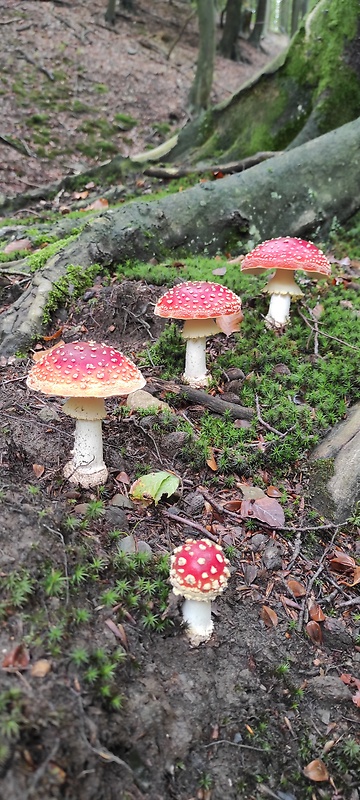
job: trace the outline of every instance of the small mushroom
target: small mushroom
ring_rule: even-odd
[[[182,614],[187,627],[187,634],[193,647],[210,639],[213,629],[213,623],[211,617],[211,601],[223,592],[226,587],[230,573],[227,566],[229,562],[226,558],[221,547],[208,539],[204,538],[199,540],[187,539],[185,543],[174,550],[171,556],[170,567],[170,580],[174,594],[185,597],[185,601],[182,607]]]
[[[132,361],[110,346],[94,342],[80,341],[66,344],[60,344],[46,352],[32,367],[27,378],[27,384],[29,388],[47,395],[56,395],[69,398],[63,406],[64,413],[76,419],[74,447],[71,461],[64,467],[64,475],[71,483],[78,483],[85,488],[105,483],[108,476],[108,471],[103,459],[102,428],[102,420],[106,415],[104,398],[112,396],[126,395],[144,386],[146,382],[143,376]]]
[[[280,237],[265,241],[245,256],[241,263],[241,271],[258,274],[264,270],[275,269],[275,273],[269,280],[263,291],[271,295],[269,310],[265,320],[268,328],[282,328],[289,320],[289,314],[291,298],[303,296],[303,292],[294,279],[293,271],[302,270],[308,273],[311,278],[319,279],[329,275],[331,271],[330,264],[323,252],[312,243],[298,238]]]
[[[239,330],[239,325],[243,318],[241,307],[241,299],[228,288],[214,282],[198,281],[189,281],[177,285],[165,293],[158,301],[153,312],[160,317],[186,320],[181,334],[186,341],[186,354],[185,371],[183,377],[185,382],[196,388],[204,387],[208,384],[209,378],[206,368],[206,337],[223,332],[228,336],[235,331]]]

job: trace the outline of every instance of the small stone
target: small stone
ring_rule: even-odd
[[[122,509],[112,505],[107,508],[105,514],[106,521],[111,525],[114,529],[127,532],[129,529],[129,525],[126,514]]]
[[[249,541],[249,548],[254,552],[258,552],[264,549],[267,541],[268,541],[268,537],[263,534],[258,533],[260,534],[254,534]]]
[[[110,505],[114,506],[118,508],[126,509],[130,509],[130,510],[134,508],[134,504],[131,500],[131,499],[126,496],[119,493],[118,493],[110,500]]]
[[[277,570],[282,568],[282,557],[284,549],[281,545],[273,540],[270,540],[266,546],[264,551],[262,555],[262,560],[264,565],[267,570]]]
[[[348,631],[343,620],[329,617],[325,620],[323,627],[323,639],[325,646],[326,646],[333,650],[345,650],[351,648],[353,645],[352,637]]]
[[[183,502],[185,510],[189,516],[194,516],[199,515],[204,511],[205,501],[203,495],[199,492],[192,492],[184,497]]]
[[[147,392],[140,389],[128,395],[126,406],[132,410],[145,410],[152,409],[155,411],[165,410],[171,411],[170,406],[166,403],[153,396]]]
[[[48,423],[56,421],[56,422],[60,422],[60,417],[57,412],[56,409],[51,406],[45,405],[41,410],[38,415],[38,416],[43,422]]]
[[[328,705],[332,703],[342,703],[351,700],[352,695],[348,687],[337,676],[325,675],[320,675],[312,678],[307,681],[306,691],[310,693],[318,699]]]
[[[189,439],[189,434],[184,431],[174,431],[162,437],[162,446],[169,454],[173,454],[177,451],[182,448]]]

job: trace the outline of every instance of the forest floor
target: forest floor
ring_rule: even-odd
[[[156,300],[175,277],[193,278],[194,263],[127,264],[93,277],[84,290],[69,296],[50,316],[45,336],[32,349],[0,360],[0,800],[224,800],[359,800],[360,613],[359,515],[338,526],[312,508],[308,466],[309,447],[359,399],[356,326],[359,318],[359,221],[350,243],[331,253],[336,277],[318,289],[305,280],[303,304],[292,312],[292,323],[281,337],[264,330],[266,306],[257,278],[239,278],[239,269],[211,259],[196,259],[197,275],[225,282],[242,294],[244,311],[243,331],[227,340],[220,334],[207,346],[215,396],[252,408],[253,418],[230,419],[176,395],[166,382],[161,395],[171,409],[156,413],[128,412],[124,399],[108,398],[103,447],[110,477],[104,486],[90,491],[65,481],[62,472],[73,443],[74,421],[63,414],[61,400],[30,391],[25,384],[34,353],[64,340],[93,339],[119,347],[137,363],[155,393],[162,380],[180,379],[183,350],[178,333],[152,314]],[[166,55],[189,12],[187,3],[142,2],[137,15],[121,14],[113,31],[105,28],[103,3],[21,2],[6,0],[2,25],[3,135],[14,138],[35,156],[0,143],[3,164],[2,192],[12,194],[87,168],[116,152],[131,154],[158,143],[186,119],[185,103],[196,55],[196,31],[189,25],[168,61]],[[213,605],[214,634],[207,643],[192,649],[182,626],[180,611],[169,595],[168,555],[184,538],[205,535],[223,544],[230,562],[229,588]],[[54,201],[28,209],[31,219],[4,220],[1,256],[19,235],[25,252],[48,244]],[[276,36],[263,42],[268,55],[241,45],[251,64],[217,61],[213,100],[221,100],[280,50]],[[131,483],[147,473],[168,470],[180,481],[176,493],[154,505],[131,500]],[[15,301],[28,279],[1,265],[0,307]],[[59,227],[77,202],[89,203],[91,188],[82,197],[62,193]],[[118,128],[115,114],[137,121],[127,132]],[[140,178],[137,193],[152,191],[152,183]]]
[[[25,190],[82,171],[117,154],[128,156],[158,145],[187,122],[186,99],[193,78],[197,55],[196,14],[191,18],[180,37],[181,31],[189,17],[188,2],[169,3],[165,0],[143,0],[135,3],[136,13],[119,12],[114,28],[104,21],[105,0],[78,0],[70,4],[35,0],[24,3],[17,0],[3,0],[0,31],[0,91],[2,114],[0,137],[0,191],[6,195]],[[217,56],[211,101],[215,103],[225,99],[274,58],[286,45],[286,36],[270,34],[262,41],[262,49],[253,49],[245,39],[239,40],[243,61],[233,62]]]

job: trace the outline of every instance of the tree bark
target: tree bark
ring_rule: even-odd
[[[288,49],[259,76],[245,84],[228,100],[210,109],[199,118],[187,124],[180,133],[177,144],[168,155],[168,161],[205,162],[221,152],[223,160],[238,160],[261,150],[281,150],[320,135],[356,118],[359,114],[360,102],[360,5],[358,0],[321,0],[302,22],[299,30],[292,40]]]
[[[212,86],[213,78],[215,55],[215,17],[214,0],[197,0],[199,28],[199,50],[196,71],[193,83],[189,92],[188,102],[189,108],[192,114],[198,114],[209,106],[210,96]]]
[[[360,117],[353,122],[288,152],[263,162],[242,173],[217,181],[201,183],[191,189],[150,202],[132,202],[125,206],[104,212],[86,226],[78,238],[49,260],[45,266],[35,274],[32,283],[0,319],[0,354],[6,356],[29,345],[32,336],[38,335],[41,329],[43,315],[53,284],[66,274],[68,266],[81,264],[80,269],[96,264],[107,266],[131,259],[149,260],[154,257],[163,258],[170,252],[174,258],[206,251],[211,255],[219,251],[244,249],[263,239],[284,235],[308,237],[325,233],[335,217],[341,224],[360,209]]]
[[[242,0],[227,0],[225,22],[222,36],[218,46],[218,50],[219,54],[228,59],[236,61],[239,55],[237,42],[241,24]]]
[[[255,22],[252,30],[248,40],[250,43],[256,47],[260,47],[261,38],[264,34],[265,25],[267,9],[267,4],[268,0],[258,0],[257,4]]]

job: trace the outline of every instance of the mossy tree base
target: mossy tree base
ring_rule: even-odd
[[[279,150],[299,145],[331,130],[358,117],[360,100],[359,42],[360,34],[360,9],[358,0],[334,0],[330,3],[320,0],[304,21],[301,28],[293,38],[287,50],[261,73],[244,85],[227,100],[211,108],[185,126],[179,134],[178,142],[167,159],[171,161],[194,164],[216,159],[233,160],[247,157],[261,150]]]
[[[70,265],[79,265],[80,274],[97,264],[104,268],[130,260],[144,260],[199,253],[213,255],[231,248],[234,253],[264,239],[282,235],[309,237],[329,229],[334,218],[341,223],[351,217],[360,207],[358,188],[360,181],[360,118],[299,147],[224,180],[202,183],[188,190],[150,202],[132,202],[125,206],[104,212],[87,224],[76,240],[72,241],[35,273],[32,282],[22,295],[2,316],[0,322],[0,354],[7,356],[28,345],[32,336],[40,333],[44,314],[58,281],[65,276]]]
[[[314,506],[328,518],[334,519],[336,523],[342,523],[351,516],[360,500],[360,403],[356,403],[349,411],[346,419],[337,424],[314,450],[312,457],[312,476],[310,488],[311,499]]]

